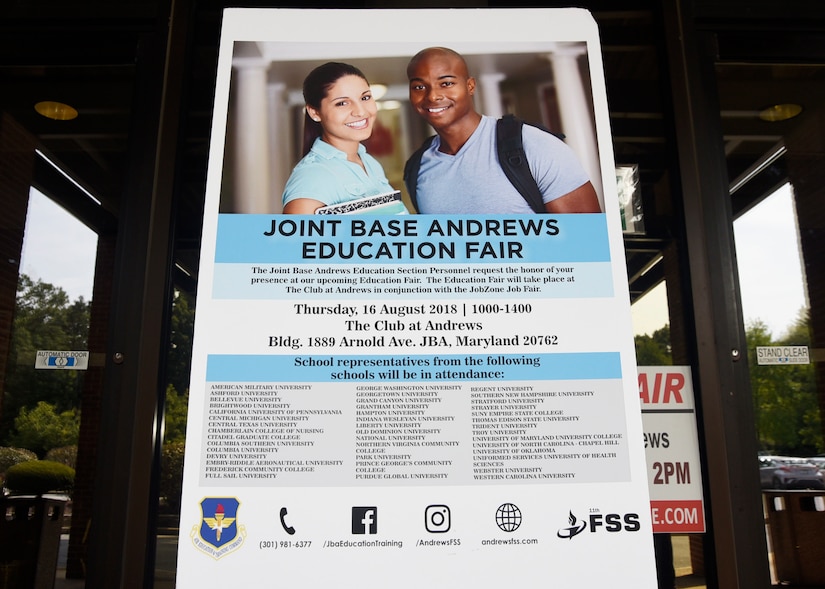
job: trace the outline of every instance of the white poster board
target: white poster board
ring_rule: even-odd
[[[648,475],[651,503],[651,516],[654,533],[702,533],[706,532],[703,497],[703,490],[694,394],[690,366],[639,366],[639,389],[642,411],[645,451],[648,467]]]
[[[183,589],[218,585],[374,588],[596,586],[655,587],[651,527],[627,283],[598,33],[592,17],[583,10],[231,10],[224,13],[201,254],[176,586]],[[466,57],[489,97],[497,92],[500,68],[522,84],[539,87],[529,76],[554,64],[554,84],[573,74],[558,92],[535,92],[543,110],[566,91],[584,99],[560,116],[569,121],[591,112],[589,124],[564,129],[600,193],[605,213],[549,215],[477,215],[331,216],[278,214],[284,175],[281,159],[295,162],[293,139],[298,133],[293,75],[330,60],[355,63],[371,78],[403,76],[407,62],[420,48],[447,45]],[[266,165],[251,182],[245,167],[264,153]],[[524,96],[511,88],[491,108]],[[401,137],[409,133],[410,117],[399,116]],[[252,134],[256,145],[238,145]],[[402,161],[411,146],[401,144]]]

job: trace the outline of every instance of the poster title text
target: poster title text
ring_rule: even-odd
[[[548,235],[555,236],[560,233],[557,218],[529,217],[518,219],[458,219],[454,220],[432,219],[428,220],[412,217],[381,219],[348,218],[344,219],[310,219],[272,218],[270,226],[263,233],[266,237],[335,238],[345,233],[350,238],[369,238],[369,241],[303,241],[301,256],[305,259],[357,258],[364,259],[461,259],[522,259],[523,244],[519,240],[494,239],[500,238]],[[422,236],[439,240],[387,241],[384,238],[418,238]],[[478,241],[463,241],[460,245],[448,238],[484,237]]]

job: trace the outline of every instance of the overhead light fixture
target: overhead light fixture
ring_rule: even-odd
[[[41,115],[50,119],[63,121],[75,119],[78,115],[78,111],[69,105],[60,102],[52,101],[41,101],[34,105],[35,110]]]
[[[801,113],[803,109],[801,105],[790,103],[780,104],[772,105],[761,110],[758,115],[760,119],[769,122],[775,122],[787,120],[797,116]]]

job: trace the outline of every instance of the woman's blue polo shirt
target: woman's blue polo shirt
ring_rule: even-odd
[[[358,152],[367,172],[357,164],[347,161],[345,153],[317,137],[310,151],[295,167],[287,182],[283,195],[283,204],[299,198],[314,199],[329,205],[342,203],[361,198],[394,191],[387,179],[380,163],[367,153],[364,145],[359,145]]]

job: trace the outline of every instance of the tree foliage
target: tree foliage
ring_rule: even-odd
[[[166,393],[166,401],[164,417],[164,443],[173,443],[185,441],[188,404],[188,391],[183,394],[178,394],[174,387],[170,384],[167,388]]]
[[[20,448],[0,447],[0,478],[9,467],[19,463],[31,460],[37,460],[37,455],[29,450]]]
[[[181,442],[185,441],[188,404],[192,346],[192,340],[194,328],[194,309],[189,296],[182,292],[178,292],[174,296],[171,319],[167,371],[168,387],[167,385],[164,415],[164,444]]]
[[[746,335],[750,357],[749,367],[756,425],[760,446],[764,450],[776,453],[805,456],[823,451],[823,439],[813,364],[777,365],[758,365],[754,351],[757,346],[792,345],[810,346],[809,321],[807,311],[803,309],[796,320],[789,328],[786,335],[775,341],[767,326],[759,320],[752,322],[747,326]]]
[[[173,386],[175,390],[185,395],[188,393],[190,373],[192,346],[192,340],[194,328],[194,309],[190,296],[183,292],[177,292],[173,300],[167,372],[169,384]]]
[[[75,477],[75,470],[69,466],[56,462],[41,460],[36,460],[17,464],[7,469],[5,484],[13,493],[22,494],[41,494],[52,492],[72,491]]]
[[[184,440],[170,443],[164,444],[161,459],[161,469],[159,485],[159,489],[165,509],[172,513],[180,513],[185,445]]]
[[[657,366],[672,365],[670,334],[669,325],[665,326],[657,330],[651,335],[637,335],[635,338],[635,345],[637,361],[637,366]]]
[[[91,304],[81,297],[73,303],[62,288],[40,281],[35,281],[23,274],[19,278],[8,367],[0,412],[0,443],[22,445],[41,454],[53,448],[76,444],[75,428],[84,372],[71,370],[35,370],[34,363],[37,350],[88,350],[88,330]],[[167,372],[169,385],[166,401],[166,441],[182,441],[185,436],[194,316],[194,306],[189,295],[177,291],[172,302],[170,331],[168,345]]]
[[[753,397],[756,426],[761,449],[774,453],[807,456],[825,451],[814,369],[813,365],[757,365],[754,349],[758,346],[793,345],[810,346],[809,320],[807,310],[803,309],[781,338],[775,339],[765,323],[758,320],[750,323],[746,330],[747,345],[751,355],[749,365],[751,386]],[[672,364],[669,327],[665,326],[650,335],[635,336],[637,364],[641,366],[659,366]]]
[[[46,452],[43,460],[62,463],[72,468],[76,468],[78,448],[77,445],[68,445],[70,446],[57,447],[53,448]]]
[[[79,415],[77,411],[69,410],[57,414],[54,406],[40,400],[34,409],[29,410],[24,407],[14,421],[15,430],[10,437],[11,444],[29,449],[42,457],[51,449],[76,444],[79,436]]]
[[[34,370],[34,363],[37,350],[87,350],[90,304],[81,297],[72,303],[63,289],[41,281],[34,281],[22,273],[18,285],[9,360],[0,420],[0,436],[6,441],[16,418],[23,409],[32,409],[41,401],[54,406],[57,412],[68,411],[78,407],[83,374],[73,370]]]

